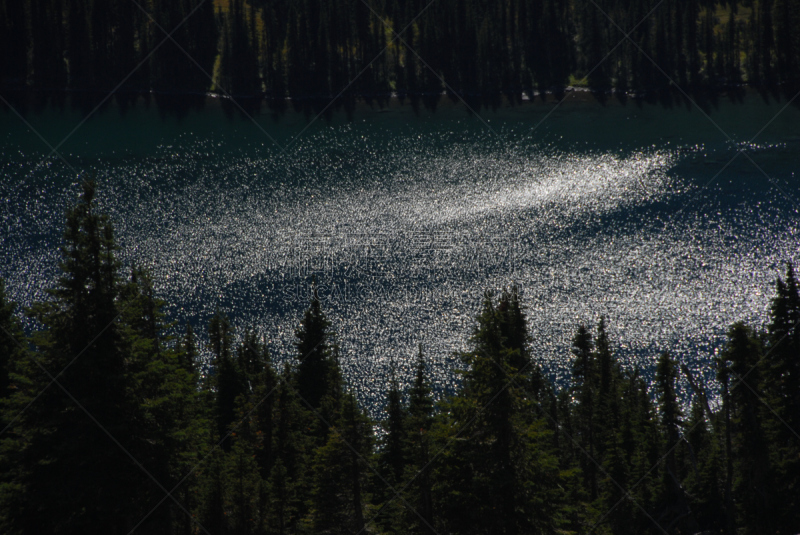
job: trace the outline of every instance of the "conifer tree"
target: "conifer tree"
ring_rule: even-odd
[[[573,395],[577,403],[576,408],[576,432],[578,443],[585,453],[579,457],[585,486],[592,501],[598,498],[596,457],[595,408],[596,390],[599,383],[594,355],[592,337],[584,325],[580,325],[573,339],[572,346],[572,352],[574,356],[572,381],[573,389]]]
[[[245,380],[237,362],[234,358],[232,351],[233,337],[233,329],[227,316],[218,309],[209,324],[209,337],[213,370],[212,387],[215,392],[214,416],[216,423],[216,440],[220,440],[228,435],[230,426],[236,421],[236,399],[245,392]],[[232,443],[226,439],[223,443],[224,451],[229,451]]]
[[[238,512],[237,529],[256,532],[265,528],[270,510],[269,480],[276,458],[276,450],[274,442],[274,428],[276,391],[278,387],[278,377],[272,366],[270,356],[265,343],[258,338],[253,330],[247,329],[237,352],[237,364],[243,378],[244,392],[236,399],[237,411],[236,419],[237,425],[233,430],[234,443],[229,460],[229,473],[235,474],[233,499]],[[247,503],[234,496],[247,494]]]
[[[238,352],[239,366],[245,377],[245,391],[242,397],[237,420],[243,420],[248,426],[247,432],[251,434],[259,469],[262,479],[267,480],[275,462],[274,431],[275,407],[276,393],[279,379],[272,363],[270,354],[264,342],[259,340],[253,330],[247,330]]]
[[[662,441],[662,449],[666,454],[661,472],[662,476],[661,491],[662,495],[660,499],[663,511],[661,518],[665,519],[665,523],[671,528],[682,519],[686,520],[690,513],[689,507],[682,486],[683,474],[679,467],[676,450],[680,450],[682,445],[680,441],[682,424],[682,417],[676,391],[677,370],[671,356],[665,351],[660,357],[656,368],[655,383],[658,400]]]
[[[181,487],[181,499],[185,507],[190,511],[195,511],[199,504],[196,494],[196,488],[198,484],[198,475],[195,468],[202,459],[207,447],[208,435],[208,429],[211,424],[207,410],[207,404],[203,396],[208,394],[202,391],[199,376],[199,357],[194,332],[191,324],[187,323],[184,335],[176,345],[175,351],[178,357],[178,364],[188,376],[185,385],[189,386],[193,395],[193,400],[178,408],[181,419],[190,423],[190,431],[185,433],[183,425],[178,428],[178,432],[183,433],[182,437],[187,441],[189,447],[181,452],[178,476],[185,481]],[[178,522],[177,532],[181,535],[190,535],[194,532],[196,525],[192,518],[182,512],[177,515],[182,519]]]
[[[269,521],[272,530],[281,533],[294,532],[306,511],[306,501],[309,497],[308,475],[311,451],[315,443],[309,435],[311,415],[305,409],[295,390],[291,385],[292,377],[290,366],[285,364],[276,392],[274,434],[274,443],[275,461],[268,482],[270,505]]]
[[[366,490],[369,486],[369,477],[371,473],[369,465],[372,445],[371,423],[365,413],[359,408],[354,395],[348,391],[342,398],[341,419],[340,426],[332,428],[328,434],[326,443],[317,450],[314,462],[313,475],[313,484],[311,492],[313,527],[314,531],[320,533],[358,533],[365,527],[364,508],[368,501]]]
[[[406,511],[406,519],[409,532],[425,534],[434,533],[433,502],[431,470],[430,464],[433,456],[431,432],[434,418],[434,409],[430,384],[427,374],[427,367],[421,344],[419,344],[414,381],[410,390],[407,414],[405,421],[405,441],[404,448],[406,461],[404,479],[407,488],[406,499],[411,505],[414,511]]]
[[[728,362],[723,355],[715,358],[716,371],[717,379],[721,386],[722,408],[720,418],[721,422],[719,434],[724,435],[724,447],[725,475],[723,487],[725,508],[725,528],[732,533],[736,524],[733,492],[734,470],[733,437],[733,432],[731,390],[731,375]]]
[[[266,517],[267,521],[266,526],[269,532],[283,535],[288,532],[290,526],[294,511],[292,507],[296,502],[296,497],[293,493],[295,488],[290,481],[285,467],[279,458],[272,467],[268,481],[268,508]]]
[[[444,523],[447,529],[455,532],[534,533],[552,531],[559,523],[561,491],[558,486],[560,476],[557,460],[551,450],[552,444],[544,421],[534,419],[532,396],[518,386],[513,379],[519,371],[512,363],[517,352],[507,347],[501,330],[502,316],[490,293],[486,293],[472,339],[472,350],[462,355],[462,362],[466,365],[461,391],[445,406],[446,414],[444,434],[463,427],[470,440],[456,447],[445,456],[437,471],[437,485]]]
[[[594,410],[594,421],[598,423],[594,430],[594,436],[598,454],[603,459],[608,447],[613,447],[617,440],[614,434],[619,425],[618,385],[621,378],[621,373],[615,358],[610,348],[610,344],[606,330],[605,318],[601,317],[597,326],[597,334],[595,340],[595,350],[593,359],[597,364],[597,381],[596,404]]]
[[[340,349],[333,333],[330,333],[330,355],[326,364],[325,391],[320,401],[320,406],[318,410],[318,417],[313,419],[312,430],[320,445],[325,442],[330,425],[338,425],[341,417],[342,399],[344,391],[343,377],[340,362]]]
[[[193,369],[188,369],[181,345],[170,347],[171,338],[163,333],[172,326],[164,322],[163,301],[155,297],[152,280],[146,271],[134,268],[130,280],[120,290],[122,328],[127,345],[128,363],[127,375],[133,386],[134,399],[142,418],[130,423],[131,430],[142,439],[132,451],[158,481],[171,486],[193,468],[199,457],[207,423],[203,417],[199,394],[196,387],[197,377]],[[188,515],[171,501],[151,514],[141,528],[153,533],[168,532],[173,521],[186,526]],[[140,496],[157,502],[164,496],[154,489],[154,495]],[[192,501],[185,486],[182,496],[188,502]],[[189,509],[194,503],[183,503],[184,508]]]
[[[762,403],[751,385],[762,384],[758,365],[761,358],[761,343],[753,331],[742,323],[736,323],[728,331],[728,341],[722,356],[731,380],[729,392],[733,441],[734,474],[733,493],[738,505],[738,522],[749,530],[757,530],[767,532],[775,521],[772,470],[762,422]]]
[[[195,381],[198,381],[198,361],[199,357],[193,328],[191,323],[187,323],[184,336],[178,347],[182,356],[181,363],[185,370],[195,375]]]
[[[225,464],[223,477],[224,485],[224,503],[229,529],[228,533],[232,535],[249,535],[259,533],[261,529],[262,512],[260,508],[261,480],[251,436],[236,436],[231,451],[225,455]]]
[[[19,452],[24,443],[24,437],[16,434],[13,425],[20,416],[16,411],[19,407],[19,392],[22,378],[17,375],[28,364],[27,343],[18,318],[14,313],[15,303],[8,300],[6,293],[4,280],[0,278],[0,530],[6,533],[17,533],[16,519],[11,516],[22,510],[24,503],[22,489],[19,479],[21,466]]]
[[[780,277],[776,283],[776,295],[773,299],[770,313],[771,319],[768,329],[767,347],[759,367],[763,377],[761,391],[769,408],[763,414],[763,428],[770,442],[770,454],[778,484],[775,490],[775,509],[779,514],[781,527],[790,528],[800,522],[800,514],[796,513],[799,503],[792,490],[800,481],[800,443],[794,430],[800,426],[800,339],[800,293],[792,264],[788,264],[784,282]]]
[[[211,453],[209,459],[201,469],[199,474],[200,484],[200,493],[199,518],[200,524],[210,533],[224,535],[229,533],[226,510],[225,459],[225,452],[219,448],[215,448]]]
[[[725,473],[721,448],[721,434],[709,430],[705,415],[705,410],[696,395],[692,403],[690,417],[687,423],[687,443],[690,450],[688,475],[684,483],[688,495],[692,497],[691,508],[698,524],[704,529],[722,531],[725,527],[725,506],[722,485]]]
[[[118,533],[131,521],[140,498],[151,484],[110,436],[129,449],[135,449],[137,437],[132,436],[130,423],[140,416],[129,394],[133,386],[127,376],[125,345],[117,304],[120,286],[113,231],[107,216],[97,213],[94,200],[95,188],[93,182],[84,182],[82,195],[77,205],[68,211],[60,264],[61,273],[54,288],[48,291],[51,300],[33,305],[31,315],[44,328],[33,336],[37,351],[34,363],[20,361],[15,371],[16,393],[7,407],[7,414],[21,414],[10,431],[15,439],[17,470],[11,483],[19,493],[15,505],[21,508],[9,513],[12,531],[31,533],[98,530],[108,533]],[[22,413],[23,408],[38,394],[39,400]],[[60,384],[47,388],[54,376]]]
[[[19,318],[14,314],[16,304],[8,300],[5,288],[5,281],[0,278],[0,400],[4,400],[10,396],[10,374],[15,363],[26,356],[22,354],[25,348],[25,341],[24,334],[21,328]],[[0,418],[0,425],[5,428],[7,424]]]
[[[328,392],[328,377],[331,364],[330,329],[330,323],[322,311],[317,288],[315,281],[312,285],[312,297],[310,305],[306,311],[300,326],[295,333],[297,340],[296,345],[298,353],[297,357],[299,361],[297,368],[296,378],[299,396],[314,408],[319,408],[323,397]]]
[[[632,533],[639,533],[653,529],[653,522],[646,512],[654,511],[658,496],[659,481],[656,466],[662,459],[662,450],[658,423],[655,409],[647,383],[642,377],[632,379],[636,386],[631,390],[630,407],[634,437],[633,455],[630,461],[630,481],[637,485],[633,491],[634,501],[641,507],[632,507],[632,520],[627,530]]]
[[[386,419],[383,423],[384,431],[380,461],[381,473],[393,485],[399,484],[403,475],[405,463],[403,445],[404,447],[406,426],[405,425],[406,413],[396,375],[396,366],[393,359],[390,363],[390,374],[389,389],[387,393]]]
[[[544,401],[548,394],[553,393],[548,390],[548,385],[544,378],[540,365],[532,359],[530,352],[530,336],[527,325],[527,318],[521,300],[521,291],[517,285],[513,285],[510,289],[504,289],[499,297],[497,307],[499,326],[504,342],[504,346],[511,351],[509,363],[524,380],[525,384],[525,389],[536,401]]]
[[[396,374],[396,365],[394,359],[390,359],[389,389],[387,393],[387,404],[385,410],[386,416],[382,423],[383,433],[380,442],[380,449],[377,469],[380,477],[386,484],[379,482],[376,492],[376,500],[385,504],[380,519],[381,523],[387,529],[397,529],[401,521],[405,508],[401,502],[395,498],[393,490],[400,488],[407,462],[406,453],[406,431],[407,409],[404,405]]]
[[[769,350],[765,352],[764,361],[762,365],[765,389],[771,406],[792,429],[800,426],[800,356],[800,294],[792,265],[788,264],[785,282],[779,278],[776,284],[776,296],[773,300],[770,313],[771,319],[769,326]],[[781,427],[780,439],[787,439],[787,427]]]

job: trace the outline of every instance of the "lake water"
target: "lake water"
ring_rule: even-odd
[[[671,107],[610,101],[603,106],[575,92],[561,105],[540,102],[471,113],[463,104],[443,102],[434,113],[394,102],[384,111],[361,104],[350,116],[340,112],[319,120],[309,113],[256,114],[252,120],[213,101],[179,119],[142,105],[125,111],[111,104],[82,123],[84,112],[50,107],[24,115],[37,134],[7,108],[0,112],[0,215],[3,245],[0,275],[7,279],[11,297],[23,305],[42,299],[55,277],[64,210],[79,194],[75,170],[97,172],[100,205],[113,217],[124,263],[149,267],[171,318],[203,328],[217,306],[229,314],[239,331],[251,325],[265,335],[277,358],[292,354],[293,334],[305,307],[312,274],[321,283],[323,302],[340,340],[346,373],[364,401],[380,401],[390,356],[397,360],[405,382],[419,342],[430,357],[439,386],[453,385],[452,352],[466,346],[484,290],[520,285],[532,329],[534,354],[557,381],[568,373],[570,340],[577,326],[606,316],[613,346],[626,363],[650,369],[661,350],[669,350],[699,374],[711,378],[710,358],[732,321],[765,323],[774,279],[785,271],[784,261],[800,259],[800,108],[753,94],[734,104],[723,98],[703,111],[686,103]],[[50,153],[42,137],[54,146],[70,135],[59,149],[67,163]]]

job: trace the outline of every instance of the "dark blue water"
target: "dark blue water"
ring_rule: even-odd
[[[451,351],[465,347],[483,292],[516,283],[522,288],[531,326],[535,354],[557,380],[569,371],[569,342],[577,326],[606,316],[613,343],[627,364],[649,369],[661,350],[669,350],[701,374],[710,376],[709,360],[729,324],[737,320],[764,324],[774,281],[786,260],[799,260],[800,110],[753,94],[737,105],[723,100],[711,107],[598,104],[577,93],[557,108],[551,102],[472,113],[462,105],[445,103],[434,113],[394,104],[386,111],[362,106],[350,117],[336,113],[328,120],[299,114],[244,116],[224,112],[217,100],[179,120],[142,106],[123,113],[111,106],[85,120],[81,111],[48,109],[19,118],[8,110],[0,112],[2,257],[0,270],[14,299],[24,305],[43,298],[54,279],[64,210],[78,196],[77,173],[96,172],[101,206],[113,216],[124,263],[149,267],[172,318],[203,328],[217,305],[229,314],[240,331],[252,325],[265,335],[277,357],[291,355],[294,330],[306,305],[309,281],[316,276],[343,350],[343,363],[364,401],[378,398],[390,356],[407,367],[421,342],[433,362],[439,385],[453,384]],[[56,146],[66,137],[56,157],[41,138]]]

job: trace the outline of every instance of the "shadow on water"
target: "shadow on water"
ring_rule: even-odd
[[[725,101],[735,104],[744,104],[747,94],[747,87],[742,85],[723,87],[713,90],[698,88],[684,88],[673,85],[660,87],[646,92],[617,90],[613,92],[613,99],[625,107],[629,102],[641,109],[644,105],[653,106],[659,106],[664,109],[671,110],[681,108],[689,112],[696,107],[707,113],[718,111],[721,103]],[[592,92],[592,96],[602,104],[610,101],[606,93]]]
[[[441,93],[423,93],[421,96],[421,100],[426,110],[431,112],[435,112],[439,104],[441,97]]]
[[[600,105],[604,106],[608,103],[610,94],[610,89],[601,88],[603,89],[591,90],[589,91],[594,98]]]
[[[768,104],[772,101],[780,102],[781,98],[781,88],[777,86],[773,85],[763,85],[756,88],[759,94],[764,101],[764,102]]]
[[[234,97],[221,99],[221,108],[228,119],[232,119],[237,115],[244,118],[260,114],[264,100],[260,97]]]
[[[117,91],[112,95],[103,91],[62,91],[2,90],[0,94],[6,102],[0,102],[0,109],[8,111],[8,104],[20,115],[39,114],[46,110],[63,111],[68,108],[85,115],[108,112],[112,108],[122,116],[139,109],[149,109],[154,102],[161,118],[182,120],[190,114],[203,111],[211,101],[218,99],[225,114],[229,119],[255,117],[267,112],[276,121],[289,112],[304,114],[308,121],[319,118],[329,123],[343,111],[347,121],[352,121],[358,106],[363,105],[379,111],[408,105],[415,116],[424,110],[432,113],[439,109],[444,96],[450,104],[465,104],[470,114],[510,107],[522,107],[538,102],[547,103],[562,102],[572,91],[562,86],[544,88],[497,92],[417,92],[375,93],[364,96],[348,91],[334,97],[313,97],[289,98],[262,95],[232,99],[197,93],[163,93],[132,91]],[[663,85],[642,91],[629,89],[576,91],[576,97],[605,106],[612,102],[624,106],[631,104],[639,108],[645,105],[658,106],[667,109],[700,107],[706,113],[718,110],[722,101],[743,105],[749,93],[758,94],[766,104],[787,102],[796,107],[800,106],[800,82],[749,87],[742,84],[721,85],[715,88],[686,86]]]
[[[391,99],[391,95],[384,93],[377,94],[368,94],[361,99],[371,108],[375,108],[382,109],[387,108],[390,104]]]
[[[24,117],[30,114],[39,114],[49,109],[61,112],[70,109],[86,116],[97,113],[105,113],[112,109],[124,116],[140,107],[145,110],[150,108],[151,101],[155,101],[162,119],[171,118],[183,119],[191,113],[202,111],[208,99],[207,95],[194,93],[187,94],[156,93],[132,91],[118,91],[114,93],[97,91],[42,91],[15,90],[0,92],[1,97],[17,112]],[[8,106],[4,103],[0,103],[0,109],[7,110]]]
[[[155,93],[153,96],[162,118],[173,117],[179,120],[186,118],[192,112],[199,112],[204,108],[207,98],[204,94],[188,94],[184,95],[176,94],[165,94]]]
[[[800,80],[795,82],[789,83],[784,84],[782,87],[784,99],[791,101],[793,106],[800,108],[800,98],[797,98],[800,93]]]

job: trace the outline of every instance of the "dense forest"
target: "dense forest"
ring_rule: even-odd
[[[649,94],[677,87],[687,93],[730,88],[745,83],[766,87],[789,87],[800,81],[800,0],[663,0],[647,2],[624,0],[350,0],[346,1],[310,0],[0,0],[0,90],[23,89],[117,92],[121,99],[128,93],[186,93],[265,97],[276,107],[290,98],[376,97],[450,94],[454,99],[506,95],[513,103],[538,91],[560,92],[569,85],[583,85],[602,94],[615,87],[619,94]]]
[[[24,311],[37,327],[25,334],[19,314],[0,283],[0,529],[5,534],[154,534],[437,533],[441,534],[630,533],[797,533],[800,523],[800,295],[792,266],[777,282],[765,330],[738,323],[731,326],[723,349],[713,357],[717,382],[702,385],[667,352],[661,353],[652,382],[617,359],[603,319],[595,326],[578,326],[572,345],[572,376],[569,384],[553,385],[531,351],[528,320],[519,288],[484,297],[466,351],[458,355],[459,387],[436,404],[422,345],[410,378],[399,377],[396,365],[386,379],[384,418],[375,423],[360,405],[340,367],[341,350],[315,291],[297,329],[295,355],[272,355],[252,329],[238,330],[219,309],[206,325],[207,337],[196,337],[192,327],[168,323],[147,271],[120,266],[112,224],[94,205],[95,185],[86,181],[79,201],[68,211],[60,256],[60,276],[46,299]],[[681,391],[679,374],[684,373],[690,387]]]

